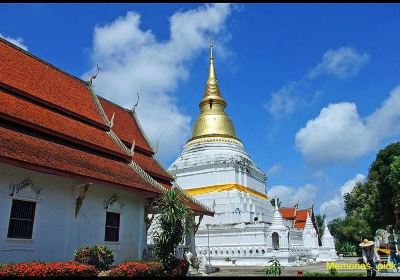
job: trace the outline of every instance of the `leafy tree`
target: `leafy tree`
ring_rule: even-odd
[[[390,166],[391,173],[389,177],[389,181],[390,181],[393,192],[394,193],[393,198],[393,202],[395,201],[399,201],[400,199],[400,156],[395,156],[393,161],[391,165]]]
[[[387,146],[384,149],[380,150],[375,160],[372,164],[369,171],[368,179],[371,183],[376,185],[377,191],[376,207],[375,219],[374,230],[378,229],[377,224],[383,227],[390,224],[394,224],[395,220],[394,213],[394,200],[397,194],[397,188],[396,184],[393,185],[394,178],[396,178],[396,174],[392,174],[392,163],[394,168],[399,164],[396,159],[400,154],[400,141]]]
[[[387,225],[395,223],[394,208],[396,201],[400,201],[400,141],[387,146],[380,150],[370,167],[367,179],[364,183],[357,183],[352,192],[348,193],[344,196],[344,207],[347,216],[343,219],[336,219],[331,222],[332,232],[338,242],[342,243],[346,242],[355,245],[363,238],[373,239],[375,233],[377,229],[386,227]]]
[[[326,217],[326,215],[325,214],[321,215],[319,214],[315,216],[316,220],[316,223],[318,231],[321,237],[323,236],[324,232],[324,228]]]
[[[361,218],[353,215],[342,218],[337,218],[333,220],[329,223],[329,227],[332,235],[335,239],[336,243],[336,249],[340,250],[344,243],[347,243],[356,247],[356,251],[360,254],[360,249],[358,245],[362,240],[366,238],[372,240],[374,236],[374,233],[368,223],[368,222]]]
[[[380,219],[376,215],[377,208],[378,191],[375,183],[368,180],[363,183],[357,183],[351,193],[345,194],[344,199],[344,207],[345,211],[348,216],[354,216],[359,217],[368,222],[369,226],[372,230],[381,227]]]
[[[172,271],[178,262],[175,256],[175,248],[183,241],[185,234],[190,233],[193,228],[193,213],[186,205],[182,196],[176,189],[167,190],[167,193],[158,200],[158,211],[156,219],[155,229],[153,233],[154,249],[155,256],[160,260],[165,270],[169,272]]]
[[[341,242],[343,243],[338,243],[338,251],[341,252],[356,252],[357,246],[348,242]]]

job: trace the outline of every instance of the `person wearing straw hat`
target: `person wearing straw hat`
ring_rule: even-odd
[[[367,266],[367,277],[375,277],[376,275],[376,263],[381,261],[379,256],[375,250],[374,246],[374,242],[367,239],[364,239],[362,243],[358,245],[362,247],[362,253],[363,261]],[[369,263],[369,268],[368,266]]]

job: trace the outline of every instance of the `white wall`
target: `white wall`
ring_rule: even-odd
[[[145,244],[144,213],[144,196],[142,192],[131,189],[118,188],[95,183],[90,186],[76,219],[75,216],[75,206],[76,200],[82,189],[76,186],[87,181],[66,178],[32,171],[0,163],[0,263],[19,262],[35,260],[52,261],[72,260],[75,249],[88,245],[106,245],[114,251],[114,255],[117,262],[141,258]],[[22,240],[8,239],[7,235],[12,199],[9,194],[10,183],[16,184],[29,177],[33,185],[41,190],[36,206],[35,218],[34,222],[32,240]],[[104,242],[106,210],[103,205],[104,201],[111,197],[115,192],[123,205],[120,220],[119,242]]]

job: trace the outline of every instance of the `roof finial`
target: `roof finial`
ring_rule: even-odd
[[[213,59],[213,37],[211,34],[210,39],[210,59]]]

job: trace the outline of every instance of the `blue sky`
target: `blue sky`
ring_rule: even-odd
[[[355,182],[363,179],[377,152],[387,144],[400,139],[400,35],[400,4],[259,4],[223,5],[179,4],[0,4],[0,35],[21,45],[34,54],[78,77],[87,78],[98,62],[101,70],[95,82],[96,92],[126,107],[131,107],[136,101],[136,92],[141,92],[138,114],[149,137],[158,148],[157,157],[168,167],[176,157],[188,138],[194,121],[198,114],[198,103],[203,93],[208,66],[208,38],[210,33],[214,33],[216,69],[222,93],[228,103],[227,111],[233,120],[238,134],[252,158],[268,176],[268,193],[282,197],[285,206],[293,205],[299,199],[301,206],[310,206],[314,200],[317,212],[322,211],[332,218],[342,214],[342,194],[351,190]]]

